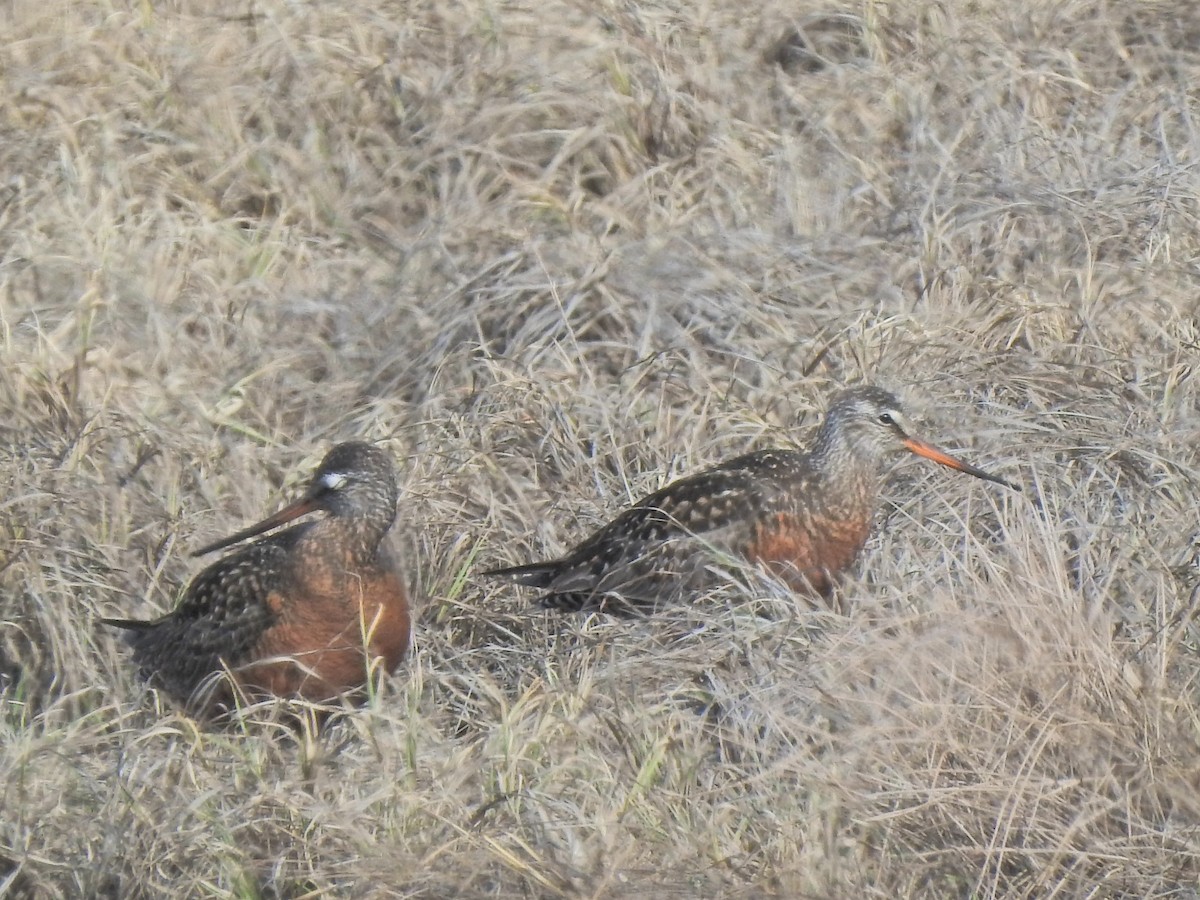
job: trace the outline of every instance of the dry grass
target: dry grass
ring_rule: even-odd
[[[123,5],[14,0],[0,9],[6,40],[0,50],[0,480],[0,892],[25,897],[1195,897],[1200,889],[1200,701],[1197,682],[1198,292],[1200,5],[1130,0],[694,3],[225,2]],[[128,657],[96,617],[162,611],[196,567],[185,551],[276,504],[335,439],[385,439],[406,468],[400,530],[420,604],[416,652],[370,707],[342,715],[319,736],[292,733],[278,705],[251,710],[240,727],[204,731],[137,685]],[[803,439],[835,386],[865,379],[903,390],[937,438],[1028,488],[1022,496],[907,461],[896,469],[878,533],[846,590],[847,616],[802,610],[788,597],[715,597],[645,622],[544,617],[521,594],[478,582],[473,570],[557,552],[633,497],[735,451]]]

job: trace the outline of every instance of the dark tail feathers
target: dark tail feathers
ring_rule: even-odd
[[[494,578],[512,583],[538,588],[546,588],[559,573],[560,565],[556,562],[542,562],[510,567],[504,567],[488,570],[481,573],[484,577]]]
[[[151,620],[137,620],[110,618],[102,618],[98,621],[104,625],[110,626],[127,630],[133,632],[142,632],[148,630],[158,623]]]

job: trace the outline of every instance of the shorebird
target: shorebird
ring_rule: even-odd
[[[312,511],[325,511],[328,515],[261,538],[212,563],[192,580],[174,611],[154,620],[102,619],[105,624],[124,629],[144,678],[199,712],[212,711],[229,703],[231,691],[218,685],[225,670],[248,697],[272,695],[324,702],[364,687],[377,664],[390,673],[399,665],[410,643],[410,617],[406,588],[386,537],[395,519],[398,492],[392,456],[380,448],[356,441],[333,446],[317,469],[302,497],[263,521],[193,553],[202,556],[265,533]]]
[[[1018,490],[1017,486],[973,466],[913,436],[897,397],[883,389],[867,386],[846,390],[833,400],[809,451],[771,449],[748,453],[676,481],[627,508],[560,559],[489,570],[483,575],[543,590],[542,605],[565,611],[604,610],[619,614],[650,610],[717,584],[723,563],[760,565],[796,591],[829,597],[838,576],[856,560],[868,537],[878,501],[881,463],[888,452],[899,448],[962,472]]]

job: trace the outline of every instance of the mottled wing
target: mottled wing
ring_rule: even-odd
[[[282,595],[284,574],[296,541],[311,524],[304,524],[260,540],[218,560],[203,570],[191,581],[178,606],[170,613],[129,632],[128,638],[143,674],[180,698],[190,697],[205,679],[226,665],[233,667],[246,660],[258,641],[275,620]]]
[[[804,457],[785,451],[764,451],[748,454],[677,481],[631,506],[556,563],[554,577],[538,579],[549,594],[545,602],[558,608],[578,609],[611,606],[602,599],[607,595],[616,595],[633,607],[650,606],[677,599],[682,593],[700,588],[709,581],[709,567],[736,556],[751,535],[756,520],[792,506],[791,486],[803,473]]]

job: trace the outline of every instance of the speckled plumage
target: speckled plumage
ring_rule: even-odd
[[[620,613],[656,607],[714,585],[723,562],[760,564],[796,590],[828,595],[838,575],[855,561],[867,539],[877,502],[882,457],[899,447],[984,479],[1007,483],[910,436],[897,398],[874,386],[847,390],[833,401],[810,451],[765,450],[744,455],[673,483],[628,508],[564,556],[551,561],[491,570],[483,574],[544,590],[543,604],[563,610],[604,609]]]
[[[407,595],[399,568],[385,538],[394,521],[398,494],[392,459],[384,450],[364,443],[353,442],[337,445],[323,459],[302,498],[262,522],[199,551],[204,554],[274,528],[311,511],[324,510],[330,515],[263,537],[216,561],[194,577],[174,611],[151,621],[107,619],[103,622],[125,629],[143,675],[175,697],[202,711],[228,703],[228,691],[205,689],[227,668],[242,689],[253,695],[271,694],[323,701],[364,686],[373,659],[381,659],[384,670],[395,670],[409,647],[410,625]]]

